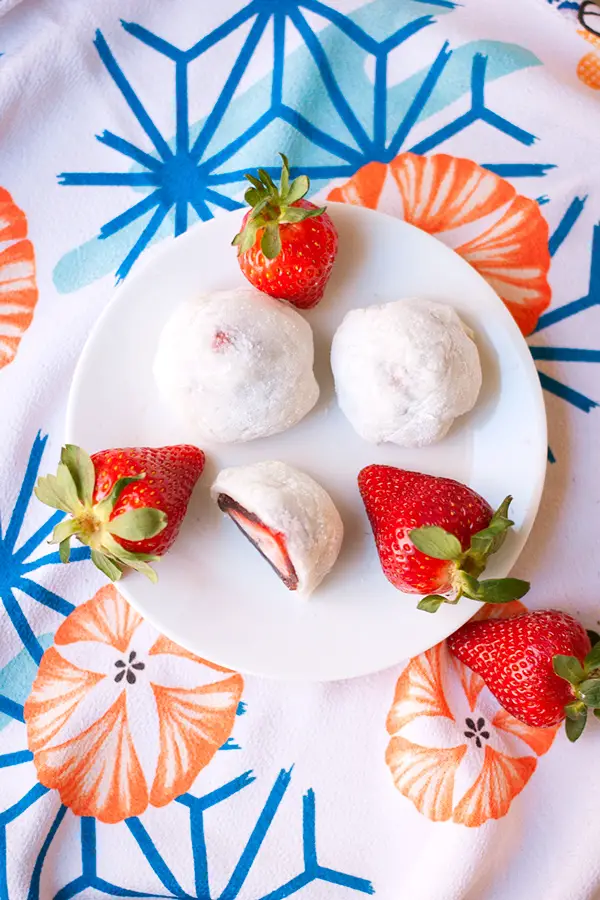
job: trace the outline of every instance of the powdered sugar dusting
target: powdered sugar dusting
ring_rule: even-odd
[[[203,294],[177,308],[163,329],[154,363],[154,375],[161,395],[182,419],[193,424],[199,440],[226,442],[245,441],[281,432],[296,424],[314,407],[319,395],[319,388],[313,374],[313,335],[309,324],[294,309],[250,288]]]
[[[333,338],[331,359],[339,405],[355,429],[364,439],[373,443],[390,442],[406,447],[424,446],[444,437],[456,417],[468,412],[475,404],[483,380],[477,348],[468,330],[451,306],[413,298],[349,311]]]

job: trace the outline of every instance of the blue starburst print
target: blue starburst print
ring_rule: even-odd
[[[99,31],[94,42],[99,56],[152,148],[148,151],[106,130],[97,140],[136,164],[130,172],[64,173],[59,177],[63,185],[129,187],[145,192],[141,199],[99,229],[102,243],[130,233],[138,220],[145,222],[116,268],[118,280],[125,277],[145,248],[170,221],[175,235],[181,234],[193,221],[210,219],[217,210],[236,210],[245,172],[265,162],[252,156],[255,138],[277,125],[277,147],[301,142],[299,155],[307,162],[302,167],[317,186],[335,177],[346,177],[373,160],[389,162],[403,149],[426,154],[476,123],[483,123],[526,147],[534,145],[535,135],[492,110],[486,102],[486,84],[509,71],[499,65],[498,51],[507,45],[471,45],[452,50],[445,41],[430,64],[401,84],[388,88],[388,61],[393,50],[434,23],[436,15],[450,12],[455,4],[443,1],[405,0],[393,33],[370,34],[363,10],[348,17],[317,0],[254,0],[185,51],[136,23],[122,22],[127,33],[172,62],[175,69],[175,136],[169,140],[160,131]],[[211,112],[201,123],[189,122],[189,65],[234,32],[250,23],[251,27]],[[270,21],[273,29],[273,67],[267,108],[254,114],[254,103],[242,98],[252,113],[238,122],[241,112],[233,96]],[[287,96],[285,74],[298,52],[304,53],[300,68],[305,74],[310,61],[319,81],[320,96],[327,98],[325,115],[301,107],[298,97]],[[467,92],[471,96],[468,110],[414,143],[409,139],[416,125]],[[555,166],[548,162],[491,163],[481,164],[502,177],[542,177]],[[543,387],[587,412],[595,403],[540,372]],[[549,243],[554,255],[583,209],[583,201],[575,200]],[[356,73],[371,56],[375,69],[367,103],[355,90]],[[352,57],[346,69],[334,66],[332,49],[341,38]],[[285,31],[292,26],[303,40],[303,48],[285,57]],[[305,14],[314,12],[330,24],[317,35]],[[595,351],[563,351],[575,361],[595,361]],[[522,50],[518,66],[538,64],[536,58]],[[552,349],[531,347],[535,359],[547,359]],[[381,12],[382,2],[367,6]],[[275,176],[277,168],[266,165],[267,172]]]
[[[395,18],[386,15],[386,0],[378,0],[348,17],[318,0],[254,0],[184,51],[136,23],[121,23],[131,36],[174,63],[176,136],[170,141],[159,130],[99,31],[94,42],[103,64],[153,148],[149,152],[106,130],[97,139],[135,163],[135,168],[129,172],[63,173],[59,178],[64,185],[125,186],[145,191],[144,197],[99,229],[101,242],[123,235],[142,217],[145,223],[117,266],[117,278],[122,280],[170,216],[174,235],[180,235],[192,221],[210,219],[216,210],[236,210],[245,171],[262,165],[274,176],[278,170],[265,164],[265,158],[253,158],[256,137],[275,131],[277,147],[299,146],[289,153],[306,161],[302,168],[318,186],[336,177],[348,177],[370,161],[390,162],[404,148],[419,154],[429,153],[475,123],[482,123],[524,146],[532,146],[536,138],[531,132],[493,111],[486,102],[486,84],[508,71],[499,66],[497,51],[507,45],[470,45],[453,50],[445,41],[428,67],[388,89],[389,54],[454,8],[451,0],[407,0],[395,5]],[[189,123],[189,65],[239,28],[251,26],[210,114],[200,123]],[[273,70],[266,108],[255,113],[247,94],[241,99],[252,114],[245,116],[233,97],[269,23],[273,33]],[[308,109],[286,89],[286,73],[301,53],[300,72],[313,72],[322,102]],[[470,109],[418,140],[410,142],[415,126],[466,92],[470,95]],[[554,165],[548,162],[491,163],[481,164],[502,177],[544,176]],[[532,347],[533,358],[596,363],[597,350]],[[542,387],[587,413],[597,403],[541,372]],[[575,198],[549,243],[553,256],[577,220],[585,201]],[[356,85],[368,57],[373,61],[373,82],[358,92]],[[286,31],[293,27],[304,46],[285,57]],[[306,15],[315,14],[329,24],[317,34]],[[516,68],[539,62],[522,50]],[[538,330],[558,320],[554,311],[541,318]],[[586,307],[569,305],[568,316]],[[378,22],[379,32],[372,34],[372,21]],[[571,5],[554,0],[559,9]]]
[[[145,191],[144,197],[100,228],[100,240],[114,239],[143,219],[145,224],[117,266],[117,279],[123,279],[169,217],[175,236],[183,233],[192,221],[210,219],[216,210],[236,210],[245,172],[260,165],[275,173],[254,150],[257,136],[269,134],[271,149],[288,148],[292,157],[304,160],[302,168],[317,185],[336,177],[348,177],[369,161],[390,161],[404,148],[423,154],[480,121],[526,147],[532,145],[536,136],[490,109],[485,99],[486,83],[524,66],[538,64],[536,57],[521,48],[511,47],[512,57],[507,59],[507,45],[481,41],[452,50],[446,40],[428,66],[398,85],[388,88],[388,66],[390,53],[435,22],[435,15],[451,12],[455,4],[446,0],[406,0],[391,7],[383,0],[378,0],[349,17],[317,0],[255,0],[187,49],[181,49],[136,23],[122,22],[127,33],[170,61],[175,65],[175,137],[169,141],[160,131],[100,32],[94,42],[102,62],[151,146],[150,152],[106,130],[97,139],[136,164],[129,172],[67,172],[58,176],[62,185],[129,187]],[[250,29],[211,112],[201,123],[189,122],[189,65],[227,37],[250,23]],[[241,105],[233,97],[268,26],[273,30],[273,68],[267,107],[256,113],[248,90]],[[467,93],[471,96],[470,109],[415,143],[409,139],[416,125]],[[287,70],[298,62],[303,79],[315,77],[322,102],[309,107],[288,88]],[[544,176],[551,163],[488,164],[493,171],[512,176]],[[293,28],[304,44],[288,56],[284,54],[286,31]],[[377,22],[386,17],[390,32],[373,36],[367,29],[369,14]],[[330,24],[318,34],[307,19],[310,12]],[[362,71],[369,57],[375,66],[372,85]],[[60,263],[54,276],[60,289],[64,267]],[[341,40],[344,53],[331,53]],[[265,94],[263,83],[255,88]]]

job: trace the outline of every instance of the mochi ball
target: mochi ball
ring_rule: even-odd
[[[340,408],[361,437],[372,443],[391,442],[403,447],[418,447],[430,444],[444,437],[457,417],[471,410],[477,399],[482,384],[482,372],[477,348],[468,329],[451,306],[415,298],[407,299],[350,311],[337,329],[332,344],[331,361]]]
[[[227,513],[243,533],[270,564],[288,589],[307,597],[317,586],[334,565],[339,553],[343,536],[343,524],[338,511],[326,490],[305,473],[281,461],[266,461],[222,470],[211,488],[211,494],[223,512]]]
[[[319,388],[313,373],[314,350],[312,328],[294,309],[251,288],[205,293],[178,306],[161,333],[154,363],[154,375],[160,395],[179,417],[193,426],[199,440],[225,442],[247,441],[281,432],[297,424],[314,406],[319,396]]]

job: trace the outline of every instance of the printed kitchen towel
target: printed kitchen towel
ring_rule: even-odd
[[[600,319],[600,42],[578,24],[570,0],[358,0],[127,0],[3,0],[0,11],[0,900],[137,897],[334,900],[372,894],[385,900],[592,900],[600,895],[598,815],[600,724],[592,721],[578,745],[569,745],[561,731],[528,728],[501,710],[477,676],[451,661],[445,645],[371,677],[334,684],[280,684],[226,671],[183,650],[145,623],[93,567],[83,546],[65,567],[46,540],[58,520],[31,495],[37,475],[54,469],[63,437],[66,399],[78,354],[113,291],[158,241],[169,241],[199,221],[242,206],[244,172],[262,166],[276,174],[280,149],[309,174],[318,197],[365,205],[403,217],[452,246],[491,283],[526,334],[545,394],[549,421],[548,475],[540,514],[516,573],[533,581],[528,607],[563,607],[594,628],[600,619],[597,557]],[[128,352],[115,334],[114,354]]]

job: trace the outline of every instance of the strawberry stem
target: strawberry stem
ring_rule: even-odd
[[[309,218],[321,215],[326,208],[307,208],[293,205],[305,197],[310,187],[309,177],[303,174],[290,181],[288,158],[281,152],[282,166],[279,188],[265,169],[258,169],[258,178],[247,172],[245,176],[252,186],[245,192],[245,199],[251,208],[242,230],[233,238],[232,245],[237,246],[239,255],[253,248],[261,230],[260,247],[265,257],[270,260],[277,258],[282,249],[280,234],[280,225],[297,223]]]
[[[463,596],[485,603],[504,604],[523,597],[530,589],[529,582],[513,578],[478,580],[486,567],[489,556],[497,552],[504,542],[507,532],[515,523],[507,517],[512,497],[508,495],[495,512],[486,528],[472,535],[468,549],[464,553],[456,536],[437,526],[425,526],[411,530],[409,537],[417,549],[428,557],[454,562],[454,572],[452,577],[453,595],[444,598],[444,602],[455,604]],[[429,595],[418,604],[418,608],[435,613],[441,604],[437,602],[438,595]]]
[[[116,481],[107,497],[94,504],[93,497],[96,479],[94,464],[87,453],[74,445],[63,446],[56,476],[50,475],[40,477],[34,489],[35,494],[41,502],[67,513],[70,517],[55,526],[50,543],[58,543],[60,560],[68,564],[70,556],[70,541],[73,536],[91,548],[91,560],[112,581],[119,580],[126,568],[138,570],[155,582],[156,575],[147,562],[157,559],[157,556],[127,551],[115,538],[135,543],[153,538],[167,527],[167,516],[163,511],[148,507],[138,507],[113,516],[115,506],[125,489],[131,484],[145,479],[145,473],[120,478]]]
[[[579,738],[585,727],[590,708],[596,717],[600,719],[600,675],[599,671],[600,653],[600,642],[597,642],[588,653],[583,661],[574,656],[558,654],[553,657],[552,664],[554,673],[569,683],[573,696],[573,700],[566,704],[564,709],[566,718],[565,727],[568,739],[573,742]]]

